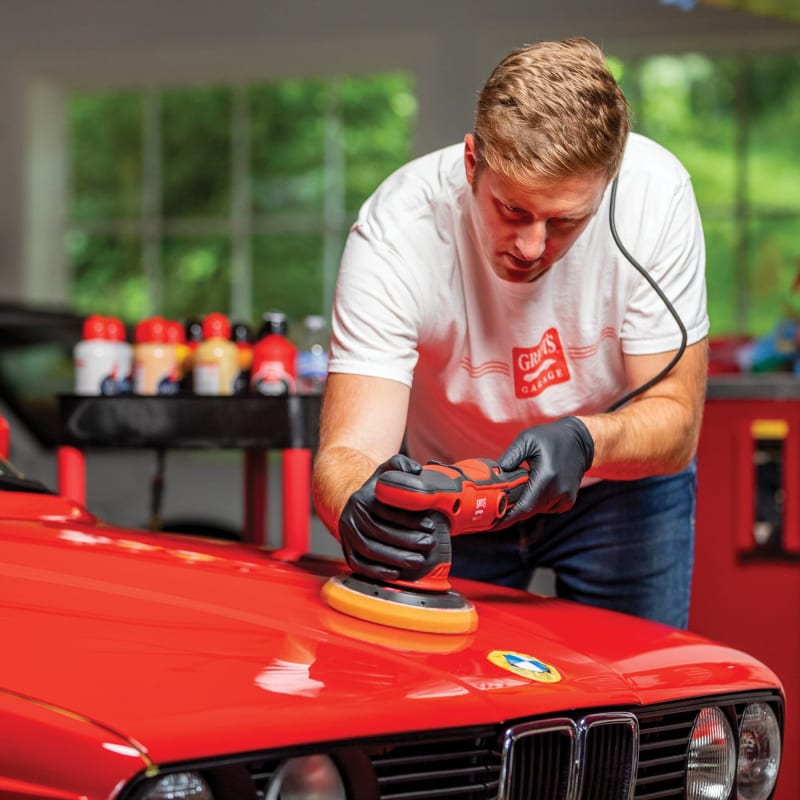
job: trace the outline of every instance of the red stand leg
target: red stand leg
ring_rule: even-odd
[[[8,460],[10,452],[10,432],[8,423],[4,417],[0,416],[0,457]]]
[[[86,489],[85,458],[82,452],[76,448],[68,446],[60,446],[57,453],[58,487],[59,493],[69,499],[84,505],[86,501]]]
[[[310,497],[312,452],[308,449],[293,448],[282,450],[283,466],[283,548],[274,555],[285,560],[296,560],[310,550],[311,498]]]

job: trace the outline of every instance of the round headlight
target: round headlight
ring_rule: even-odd
[[[189,771],[164,775],[156,780],[151,787],[143,795],[143,800],[214,800],[214,796],[205,780],[198,773]]]
[[[739,751],[737,767],[737,783],[739,797],[745,800],[763,800],[768,797],[775,785],[780,765],[781,743],[780,729],[777,718],[771,708],[766,703],[754,703],[746,707],[741,723]]]
[[[292,758],[282,764],[271,779],[265,800],[348,800],[340,773],[335,764],[329,757],[322,755],[312,755],[303,757]]]
[[[718,707],[707,707],[700,710],[692,731],[687,760],[686,794],[687,800],[727,800],[733,786],[736,756],[733,732],[725,715]]]

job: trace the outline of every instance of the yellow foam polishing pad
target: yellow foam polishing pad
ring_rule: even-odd
[[[356,618],[399,629],[442,634],[460,634],[469,633],[477,629],[478,617],[475,608],[466,598],[454,591],[443,592],[415,591],[409,587],[395,587],[390,584],[383,584],[353,575],[338,575],[328,580],[323,586],[322,597],[330,607],[340,612]]]

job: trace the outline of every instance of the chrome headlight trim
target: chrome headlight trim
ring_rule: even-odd
[[[764,702],[750,703],[745,709],[741,719],[739,737],[739,749],[737,761],[737,785],[738,795],[741,800],[766,800],[774,789],[779,773],[782,746],[779,722],[771,707]]]
[[[736,748],[733,730],[725,713],[718,706],[707,706],[700,709],[693,725],[686,762],[686,800],[727,800],[732,790],[736,768]]]

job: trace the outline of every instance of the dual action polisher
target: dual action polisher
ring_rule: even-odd
[[[414,581],[380,582],[353,574],[335,576],[324,585],[322,596],[332,608],[354,617],[397,628],[432,633],[465,634],[477,628],[477,614],[473,604],[452,589],[448,579],[451,562],[450,536],[493,530],[514,505],[529,477],[529,472],[522,468],[506,472],[490,459],[472,458],[449,465],[433,462],[425,465],[419,475],[392,469],[380,475],[375,490],[377,499],[386,505],[417,512],[425,511],[443,515],[449,524],[436,528],[437,543],[428,573]]]

